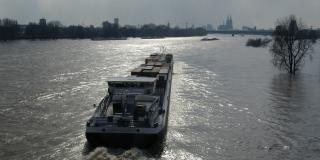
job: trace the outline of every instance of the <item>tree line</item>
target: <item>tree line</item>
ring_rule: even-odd
[[[193,36],[202,36],[207,34],[206,30],[200,27],[196,28],[178,28],[180,27],[171,28],[169,24],[167,25],[146,24],[138,27],[131,25],[120,26],[117,24],[113,24],[106,21],[102,23],[102,27],[96,27],[92,25],[88,26],[76,25],[64,26],[58,21],[43,22],[35,23],[31,22],[26,25],[22,25],[18,24],[17,20],[10,19],[6,18],[7,19],[0,19],[0,40],[32,39],[55,39],[68,38],[72,39],[95,38],[108,38],[110,37],[114,38],[123,37],[160,37]]]

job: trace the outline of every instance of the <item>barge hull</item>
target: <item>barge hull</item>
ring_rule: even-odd
[[[157,134],[136,134],[120,133],[122,134],[116,133],[86,133],[86,137],[88,141],[91,145],[95,145],[97,146],[101,145],[111,147],[125,147],[129,148],[134,146],[142,148],[147,148],[158,144],[162,144],[165,138],[166,134],[166,129],[164,129],[164,130]]]

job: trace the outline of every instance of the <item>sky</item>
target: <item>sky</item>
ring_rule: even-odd
[[[184,27],[187,22],[190,25],[200,26],[208,24],[212,24],[215,28],[223,22],[229,14],[232,16],[235,28],[240,28],[244,25],[252,27],[255,26],[266,29],[274,27],[276,20],[294,14],[305,22],[309,26],[313,26],[313,28],[320,28],[320,0],[0,0],[0,18],[12,18],[17,20],[21,24],[26,24],[29,22],[36,22],[43,17],[49,21],[54,20],[59,20],[65,25],[77,24],[84,25],[88,25],[92,24],[96,26],[100,26],[102,21],[108,20],[112,22],[115,17],[119,18],[121,25],[130,24],[134,25],[150,23],[161,24],[166,24],[170,22],[171,26],[177,26]]]

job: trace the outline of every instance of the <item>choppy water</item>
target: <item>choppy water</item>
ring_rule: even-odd
[[[53,41],[24,41],[0,42],[0,159],[146,159],[153,158],[144,150],[133,148],[129,150],[121,149],[101,148],[89,149],[84,134],[86,120],[90,117],[94,110],[91,104],[99,102],[106,92],[106,82],[108,77],[128,75],[130,70],[143,62],[144,58],[151,53],[159,50],[159,46],[165,46],[169,52],[174,54],[175,62],[168,132],[164,150],[160,159],[216,159],[223,160],[256,159],[298,159],[316,159],[320,157],[320,44],[316,44],[312,61],[307,60],[304,69],[294,79],[272,67],[270,52],[265,48],[249,48],[244,46],[248,37],[241,37],[217,36],[222,40],[211,42],[199,42],[200,37],[186,38],[171,38],[156,40],[131,39],[124,41],[57,40]]]

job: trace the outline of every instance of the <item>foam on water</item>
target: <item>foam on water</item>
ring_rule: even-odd
[[[141,150],[137,148],[132,148],[128,150],[121,149],[115,150],[111,150],[104,147],[98,147],[88,155],[83,158],[86,160],[123,160],[127,159],[134,160],[141,160],[148,159],[144,152]]]

